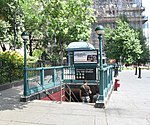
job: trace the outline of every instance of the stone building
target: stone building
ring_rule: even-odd
[[[98,40],[96,35],[94,31],[95,27],[98,25],[103,25],[105,28],[108,25],[113,28],[115,27],[115,22],[117,18],[121,15],[126,15],[130,23],[131,27],[135,28],[136,29],[143,29],[144,24],[148,21],[148,18],[143,15],[143,13],[145,10],[145,9],[142,5],[142,0],[94,0],[93,4],[93,8],[96,10],[95,14],[97,21],[92,27],[93,31],[92,30],[91,40],[92,38],[91,43],[96,47],[94,48],[98,48]]]

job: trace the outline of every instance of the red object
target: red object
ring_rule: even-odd
[[[120,81],[119,83],[120,80],[119,79],[115,79],[114,87],[114,91],[117,91],[118,87],[120,87]]]
[[[49,96],[50,98],[46,97],[45,97],[40,100],[50,100],[51,97],[52,102],[53,101],[60,101],[61,100],[60,96],[61,92],[60,94],[61,91],[57,91],[59,92],[54,93]],[[65,92],[66,91],[62,90],[62,95],[65,95]],[[62,98],[62,101],[65,101],[65,96]],[[57,100],[55,100],[55,99],[56,99]]]

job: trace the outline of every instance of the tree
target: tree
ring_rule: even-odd
[[[6,49],[6,48],[5,44],[8,43],[10,36],[8,33],[9,27],[9,23],[8,23],[4,21],[0,20],[0,45],[3,51],[7,50]]]
[[[106,29],[106,37],[105,35],[106,41],[104,49],[108,58],[112,58],[118,60],[122,57],[122,61],[125,63],[126,63],[130,64],[134,62],[134,60],[139,59],[142,52],[140,42],[138,38],[138,32],[135,32],[135,30],[131,29],[129,25],[126,21],[121,21],[123,20],[119,19],[116,22],[116,28],[114,29]]]
[[[23,31],[24,30],[25,30],[29,31],[30,35],[30,41],[28,45],[27,43],[27,49],[28,47],[30,51],[30,55],[32,55],[32,49],[39,49],[43,47],[46,48],[51,45],[51,53],[57,56],[50,56],[53,57],[57,57],[57,61],[61,63],[63,56],[66,47],[70,42],[82,40],[88,41],[90,37],[91,31],[91,24],[95,21],[94,10],[91,8],[92,2],[91,0],[36,0],[2,0],[0,7],[1,12],[0,17],[10,25],[8,32],[11,37],[12,38],[8,41],[11,41],[11,46],[13,45],[14,49],[16,48],[16,44],[21,46],[21,43],[18,36],[20,36]]]
[[[22,22],[22,14],[21,10],[19,6],[19,0],[1,0],[0,9],[0,20],[7,22],[7,34],[9,34],[9,39],[7,39],[7,42],[9,42],[9,46],[11,46],[8,48],[12,48],[12,46],[14,50],[17,48],[21,47],[21,43],[18,36],[21,34],[19,33]],[[1,41],[1,43],[4,45],[2,46],[6,46],[6,41]]]
[[[141,29],[137,30],[138,33],[139,31],[138,38],[140,41],[140,43],[142,51],[142,52],[140,56],[140,57],[141,58],[134,61],[140,64],[145,64],[149,62],[150,53],[148,45],[146,38],[143,34],[143,32]]]
[[[58,55],[56,56],[51,56],[53,57],[57,57],[57,61],[60,62],[62,61],[63,55],[65,51],[65,48],[70,42],[82,40],[86,40],[86,41],[90,38],[91,28],[91,23],[95,21],[93,10],[89,7],[92,5],[91,0],[68,0],[70,1],[64,0],[53,0],[51,1],[44,1],[43,4],[43,11],[44,15],[43,22],[46,22],[42,25],[41,26],[42,31],[44,34],[44,45],[50,44],[53,48],[54,49],[51,49],[53,54]]]
[[[28,43],[29,47],[28,46],[29,50],[29,55],[32,56],[33,43],[36,47],[38,45],[40,49],[39,40],[43,39],[42,38],[43,34],[41,31],[41,25],[45,24],[46,22],[43,21],[43,15],[44,17],[43,13],[42,15],[43,7],[41,0],[22,0],[20,3],[21,8],[22,8],[24,23],[23,22],[24,26],[24,30],[27,30],[29,33],[29,45]]]

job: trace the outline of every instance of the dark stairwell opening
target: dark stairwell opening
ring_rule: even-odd
[[[65,86],[65,99],[66,97],[65,101],[68,102],[82,102],[80,98],[79,92],[80,90],[80,86],[82,85],[77,85],[67,84],[67,86]],[[93,97],[96,93],[96,92],[98,89],[98,85],[89,85],[92,92],[92,94],[90,94],[90,103],[95,103],[93,101]]]

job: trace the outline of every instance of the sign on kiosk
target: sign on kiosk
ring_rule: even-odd
[[[95,63],[98,63],[98,51],[96,50],[89,50],[87,51],[74,51],[74,64],[75,64],[79,63],[77,64],[82,63],[80,64],[89,63],[93,63],[91,64]]]
[[[78,51],[74,51],[74,56],[75,72],[75,79],[78,80],[85,80],[83,79],[92,80],[96,80],[96,68],[98,61],[98,51],[96,50],[76,50]]]
[[[96,68],[75,68],[75,76],[76,80],[84,80],[82,79],[91,80],[96,80],[96,74],[95,76],[96,72]]]

